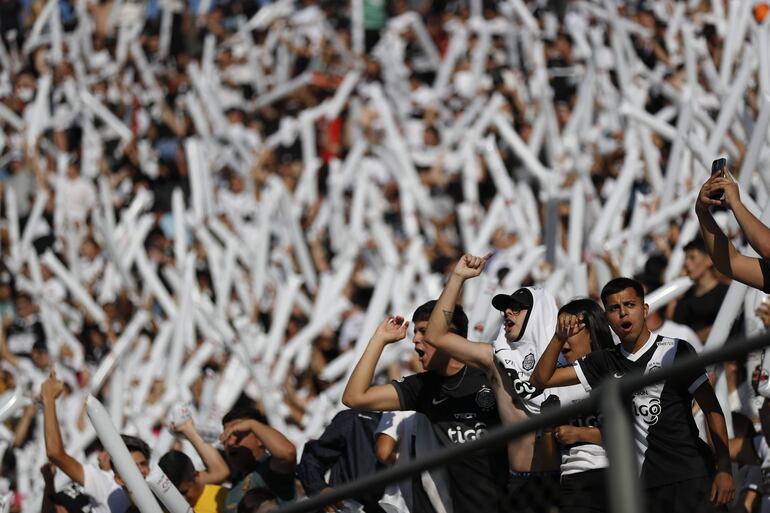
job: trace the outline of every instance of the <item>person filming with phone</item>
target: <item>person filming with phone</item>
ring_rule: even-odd
[[[726,165],[726,159],[722,158],[714,161],[712,165],[712,175],[702,186],[697,199],[695,210],[699,220],[701,232],[707,249],[717,270],[728,277],[755,288],[770,292],[770,229],[748,210],[741,200],[739,187]],[[751,257],[741,254],[715,220],[709,208],[719,206],[731,210],[752,248],[758,253],[759,257]]]

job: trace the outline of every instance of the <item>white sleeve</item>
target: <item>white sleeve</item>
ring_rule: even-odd
[[[386,412],[383,412],[382,416],[375,432],[377,435],[384,434],[397,441],[399,440],[399,427],[404,420],[414,415],[414,411],[390,411]]]
[[[83,468],[84,484],[83,482],[84,492],[92,497],[94,501],[106,505],[110,494],[116,486],[112,475],[91,464],[84,464]]]

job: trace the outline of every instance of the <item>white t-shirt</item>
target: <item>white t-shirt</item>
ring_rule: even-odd
[[[84,482],[84,492],[91,497],[92,513],[125,513],[131,505],[131,503],[125,491],[115,481],[113,472],[104,471],[93,465],[89,464],[83,464]]]
[[[431,423],[425,415],[412,411],[392,411],[383,413],[376,431],[377,435],[384,434],[397,441],[397,460],[401,462],[413,459],[413,455],[419,457],[441,450],[441,446],[433,433]],[[450,497],[448,476],[445,468],[438,468],[422,472],[421,481],[423,488],[434,509],[438,513],[453,513],[453,507]],[[412,483],[409,478],[387,487],[379,504],[388,512],[411,510],[413,505]]]
[[[582,443],[563,448],[561,458],[561,476],[597,469],[607,468],[609,464],[605,450],[602,446],[588,443]],[[586,399],[589,395],[581,384],[548,389],[549,395],[554,395],[559,398],[561,407]],[[599,415],[595,414],[581,416],[577,418],[570,419],[569,424],[573,426],[599,428]]]

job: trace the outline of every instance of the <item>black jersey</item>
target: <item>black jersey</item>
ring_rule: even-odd
[[[707,444],[700,439],[692,413],[693,392],[708,380],[704,369],[693,372],[649,386],[633,393],[633,419],[637,454],[643,479],[647,487],[655,487],[691,479],[712,475],[715,469],[713,454]],[[683,340],[651,335],[649,340],[637,353],[629,354],[619,345],[614,348],[591,353],[573,364],[578,376],[586,390],[590,390],[607,377],[621,378],[625,373],[638,372],[651,373],[681,358],[696,353],[691,345]]]
[[[481,370],[467,366],[451,377],[444,377],[432,372],[423,372],[393,382],[398,393],[402,410],[413,410],[425,414],[432,424],[434,432],[442,445],[462,444],[484,436],[488,430],[500,424],[495,397],[488,379]],[[508,468],[507,456],[504,448],[481,450],[447,465],[455,512],[481,511],[492,512],[502,511],[501,504],[505,496]]]

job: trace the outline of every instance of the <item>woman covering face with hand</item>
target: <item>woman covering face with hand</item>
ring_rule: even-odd
[[[562,512],[607,512],[606,479],[607,457],[602,445],[599,414],[595,413],[571,419],[569,424],[554,427],[543,432],[541,441],[542,447],[556,458],[560,457]],[[559,312],[554,338],[563,344],[561,354],[569,366],[591,352],[613,347],[613,339],[603,311],[595,301],[588,299],[576,299],[563,306]],[[544,401],[544,406],[559,404],[563,406],[585,399],[589,394],[580,384],[565,387],[550,389],[550,396]]]

